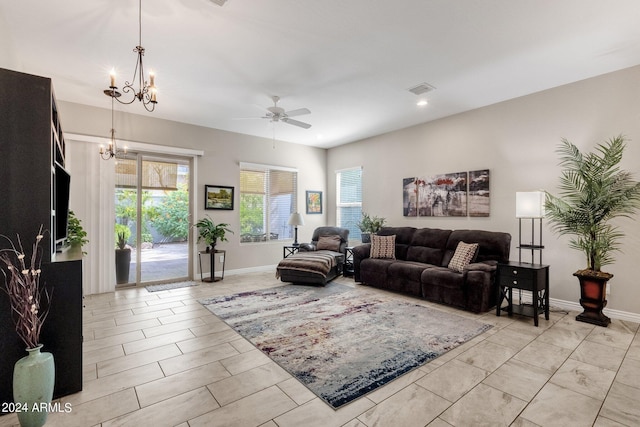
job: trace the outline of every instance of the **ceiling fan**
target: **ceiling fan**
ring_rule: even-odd
[[[281,122],[307,129],[311,127],[311,124],[306,123],[290,118],[293,117],[312,113],[306,108],[295,109],[297,110],[286,111],[282,108],[278,106],[279,96],[271,96],[274,103],[273,106],[266,108],[267,112],[262,118],[268,119],[272,122]]]

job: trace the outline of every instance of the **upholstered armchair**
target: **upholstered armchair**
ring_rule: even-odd
[[[306,251],[329,250],[346,254],[346,248],[348,245],[348,240],[349,230],[345,228],[327,226],[323,226],[315,229],[310,243],[301,243],[299,250],[302,252]]]
[[[298,253],[285,258],[278,264],[276,277],[280,277],[283,282],[289,282],[300,284],[324,285],[342,273],[348,244],[348,238],[349,230],[344,228],[324,226],[316,229],[313,234],[311,242],[300,244]]]

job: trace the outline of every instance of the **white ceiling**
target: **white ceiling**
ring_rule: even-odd
[[[222,8],[210,0],[144,0],[142,4],[142,44],[146,49],[143,65],[156,71],[159,103],[154,113],[149,113],[137,102],[117,109],[134,113],[270,138],[321,147],[335,146],[602,74],[640,64],[640,0],[229,0]],[[0,66],[52,78],[58,99],[110,109],[110,100],[101,92],[108,87],[110,69],[116,68],[119,85],[132,77],[136,57],[132,50],[138,43],[138,0],[22,0],[0,2],[0,46],[9,50],[0,56]],[[280,95],[279,105],[287,111],[307,107],[312,114],[296,118],[313,125],[307,130],[282,123],[270,125],[267,120],[239,118],[260,117],[271,103],[270,95]],[[418,97],[407,90],[423,81],[437,88],[428,94],[429,106],[417,108]]]

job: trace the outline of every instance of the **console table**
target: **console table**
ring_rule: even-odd
[[[216,250],[204,251],[199,251],[198,255],[201,279],[204,282],[215,282],[223,280],[224,276],[225,267],[226,259],[226,250],[222,250],[214,249]],[[210,277],[203,277],[202,260],[202,255],[210,255],[211,272]],[[215,254],[222,254],[222,269],[221,276],[215,276]]]
[[[538,327],[538,315],[544,310],[545,319],[549,320],[549,265],[518,262],[499,263],[497,267],[497,279],[498,296],[496,310],[496,315],[500,316],[502,302],[505,298],[508,304],[506,308],[510,317],[514,312],[526,316],[532,316],[534,319],[534,325]],[[532,295],[532,304],[513,304],[513,288],[522,290],[531,291]]]

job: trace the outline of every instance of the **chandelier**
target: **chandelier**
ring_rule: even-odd
[[[110,140],[107,148],[101,145],[99,151],[100,155],[103,160],[108,160],[115,157],[117,158],[127,153],[127,149],[126,145],[123,149],[118,148],[117,143],[115,138],[114,115],[114,102],[121,94],[114,89],[112,89],[109,94],[105,90],[105,94],[111,96],[111,121]]]
[[[137,60],[132,81],[126,81],[122,89],[123,93],[132,95],[129,101],[125,101],[118,99],[121,95],[115,82],[115,72],[113,69],[110,74],[110,84],[109,89],[103,91],[105,94],[114,98],[119,102],[123,104],[130,104],[137,100],[142,102],[146,110],[150,112],[154,111],[157,100],[157,90],[155,84],[155,75],[151,69],[149,73],[149,81],[147,82],[144,78],[143,58],[145,50],[141,41],[142,35],[141,0],[139,0],[139,42],[133,51],[137,53]],[[133,87],[137,80],[138,85],[137,89]]]

